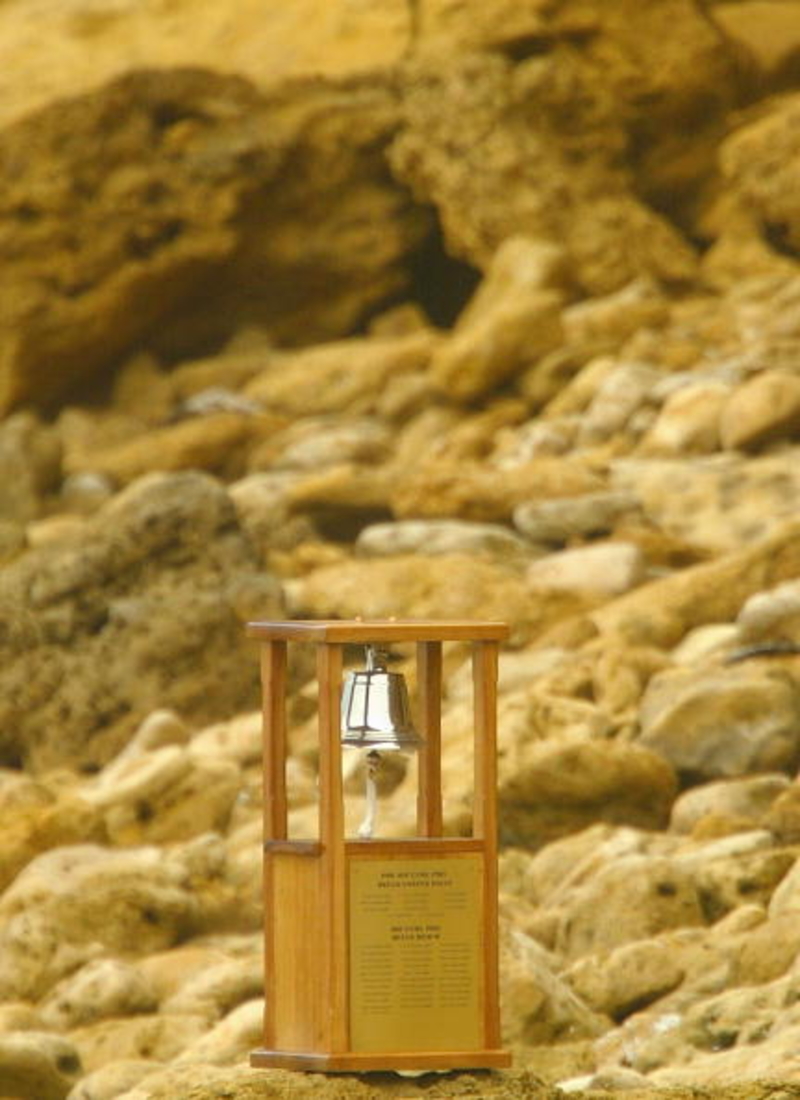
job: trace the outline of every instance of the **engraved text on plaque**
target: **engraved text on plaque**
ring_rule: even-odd
[[[350,871],[350,955],[351,1045],[357,1051],[477,1049],[480,1045],[482,868],[481,855],[463,854],[456,856],[407,859],[367,858],[352,861]]]

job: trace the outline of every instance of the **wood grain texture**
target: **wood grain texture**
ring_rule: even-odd
[[[504,622],[457,620],[410,620],[319,620],[280,622],[266,622],[254,621],[247,624],[247,632],[250,637],[265,640],[319,642],[336,644],[378,642],[505,640],[508,636],[510,627]]]
[[[257,1068],[271,1068],[323,1072],[368,1072],[384,1070],[401,1071],[495,1069],[506,1068],[511,1065],[511,1055],[502,1049],[487,1049],[478,1051],[428,1052],[347,1053],[337,1054],[307,1053],[303,1054],[287,1053],[279,1050],[263,1049],[253,1052],[250,1057],[251,1065]]]
[[[261,665],[263,733],[263,757],[264,839],[286,839],[287,831],[286,759],[287,754],[286,733],[286,683],[287,647],[285,642],[271,641],[261,645]]]
[[[340,704],[342,665],[342,647],[338,644],[317,644],[317,670],[319,689],[319,738],[320,839],[323,849],[322,864],[322,912],[314,949],[326,953],[320,993],[325,1009],[325,1033],[328,1051],[334,1054],[348,1049],[347,977],[348,973],[347,890],[344,839],[344,812],[340,728]]]
[[[273,904],[269,994],[271,998],[268,1012],[270,1044],[285,1051],[323,1050],[328,1048],[325,1003],[320,994],[320,967],[322,956],[317,949],[319,942],[319,919],[322,908],[322,862],[318,859],[309,859],[285,852],[273,854],[268,860]]]
[[[497,698],[498,646],[496,642],[476,641],[473,646],[473,663],[475,750],[474,756],[475,782],[473,817],[473,834],[483,841],[485,854],[484,877],[485,894],[484,905],[484,990],[485,1038],[487,1046],[494,1047],[500,1044],[499,987],[498,958],[498,928],[497,815],[496,802],[497,780]]]
[[[418,833],[424,837],[441,837],[443,829],[441,764],[441,708],[442,642],[423,642],[417,644],[417,665],[419,712],[419,731],[424,741],[418,752],[418,779],[417,824]]]

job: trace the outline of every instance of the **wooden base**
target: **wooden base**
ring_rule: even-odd
[[[250,1064],[255,1068],[273,1068],[318,1072],[348,1072],[355,1073],[381,1071],[410,1072],[428,1072],[450,1070],[498,1069],[510,1067],[511,1063],[511,1054],[503,1050],[487,1050],[460,1052],[381,1053],[377,1052],[363,1053],[349,1052],[334,1054],[278,1051],[260,1049],[250,1053]]]

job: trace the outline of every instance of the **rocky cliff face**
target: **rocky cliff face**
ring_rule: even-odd
[[[242,628],[251,617],[488,617],[511,623],[500,679],[501,958],[505,1041],[517,1055],[510,1073],[402,1083],[403,1095],[548,1097],[558,1094],[752,1098],[798,1096],[800,742],[800,18],[795,0],[608,0],[290,1],[270,13],[252,3],[7,0],[0,8],[5,60],[0,80],[0,607],[0,822],[0,1095],[41,1100],[327,1094],[385,1096],[397,1082],[317,1080],[244,1068],[261,1035],[258,659]],[[472,717],[464,652],[445,652],[444,769],[448,831],[468,829],[471,783],[463,752]],[[301,659],[291,668],[292,827],[308,829],[316,816],[313,673]],[[384,778],[379,821],[390,835],[406,833],[415,779],[402,766]],[[357,821],[362,777],[356,764],[347,778],[349,820]]]

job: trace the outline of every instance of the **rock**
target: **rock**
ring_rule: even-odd
[[[661,758],[636,746],[614,741],[592,741],[568,740],[560,744],[547,741],[521,745],[518,737],[514,753],[502,753],[500,765],[499,808],[500,829],[506,843],[533,845],[537,846],[600,821],[649,828],[663,827],[677,790],[674,774]]]
[[[710,111],[706,125],[713,131],[731,87],[731,67],[721,37],[709,26],[698,26],[699,14],[685,2],[660,2],[655,20],[669,29],[677,60],[667,62],[661,50],[651,58],[656,38],[650,14],[645,32],[640,8],[629,4],[591,12],[571,4],[543,15],[538,7],[489,19],[476,3],[461,4],[455,12],[426,14],[424,52],[405,101],[406,123],[393,149],[393,164],[419,197],[439,208],[449,249],[482,268],[502,240],[520,233],[566,245],[580,285],[598,294],[614,290],[649,272],[670,281],[690,278],[694,260],[684,241],[637,199],[616,166],[614,150],[625,148],[627,122],[645,142],[640,167],[656,189],[681,188],[708,168],[708,154],[696,148],[677,173],[651,154],[656,133],[672,132],[677,107],[675,78],[668,75],[671,69],[696,72],[680,90],[692,102],[705,95]],[[554,139],[566,114],[570,117],[570,157]],[[589,76],[599,64],[604,69],[602,92]],[[470,49],[466,54],[453,56],[453,35]]]
[[[513,512],[513,524],[534,543],[564,543],[574,538],[609,534],[622,519],[634,516],[639,512],[638,502],[633,495],[619,492],[601,492],[559,500],[551,500],[522,503]]]
[[[236,412],[219,412],[147,432],[131,440],[103,450],[90,450],[78,456],[73,455],[65,466],[70,474],[84,473],[111,479],[117,485],[125,485],[152,471],[202,470],[230,477],[242,472],[246,466],[248,452],[254,441],[267,434],[283,421]]]
[[[526,463],[537,457],[563,455],[568,451],[577,434],[577,417],[564,417],[546,422],[537,419],[528,421],[519,428],[498,433],[494,455],[496,466],[503,468],[513,468]]]
[[[325,416],[347,410],[348,415],[369,415],[377,409],[385,387],[391,379],[407,375],[416,376],[427,369],[438,338],[431,332],[425,330],[395,337],[378,337],[321,343],[309,349],[286,352],[266,363],[264,369],[242,388],[248,398],[257,402],[269,413],[295,417]]]
[[[509,1043],[522,1041],[538,1045],[603,1034],[610,1022],[600,1013],[593,1010],[557,974],[557,960],[533,940],[516,929],[504,930],[501,939],[501,968],[507,1024],[504,1040]]]
[[[380,11],[359,12],[354,20],[346,4],[318,6],[313,0],[290,11],[255,14],[237,3],[231,10],[231,20],[221,28],[214,3],[167,11],[149,10],[144,21],[139,11],[122,6],[101,12],[79,3],[56,9],[37,40],[38,62],[34,65],[26,49],[30,25],[25,13],[7,9],[3,14],[2,37],[8,44],[8,64],[2,79],[2,124],[71,93],[84,90],[139,65],[143,56],[160,69],[186,65],[216,68],[224,50],[227,70],[268,86],[295,76],[355,74],[394,64],[406,49],[410,31],[409,16],[402,3],[392,0]],[[84,64],[89,48],[93,51],[92,64]]]
[[[647,1087],[648,1081],[646,1076],[630,1069],[622,1068],[610,1068],[577,1078],[558,1082],[558,1086],[563,1093],[579,1093],[584,1089],[595,1091],[612,1092],[631,1090],[641,1090]]]
[[[796,861],[777,887],[772,895],[768,909],[768,914],[771,919],[795,912],[800,908],[800,862]]]
[[[537,551],[530,544],[502,525],[477,523],[455,520],[407,520],[395,523],[371,525],[363,529],[355,541],[355,553],[364,557],[390,557],[395,555],[413,553],[427,555],[454,554],[472,554],[514,560],[532,556]]]
[[[764,815],[763,820],[764,826],[769,829],[779,842],[786,844],[800,844],[800,786],[795,782],[776,797],[774,801]]]
[[[797,252],[800,247],[800,206],[792,181],[800,150],[797,134],[797,119],[800,114],[800,95],[794,93],[781,98],[758,118],[736,129],[722,145],[720,151],[720,166],[724,175],[757,221],[762,237],[780,252]]]
[[[608,345],[617,346],[642,328],[661,328],[669,319],[669,308],[655,281],[644,279],[634,281],[612,294],[596,296],[569,305],[563,310],[562,319],[566,342],[572,345],[595,347]]]
[[[131,761],[141,758],[143,754],[171,745],[185,745],[190,741],[191,733],[187,726],[175,712],[165,708],[160,708],[147,716],[133,733],[122,750],[104,769],[97,785],[102,786],[111,781],[121,771],[127,769]]]
[[[290,515],[303,517],[314,531],[339,543],[351,541],[365,525],[391,518],[391,496],[396,475],[395,470],[389,464],[376,466],[345,463],[303,476],[287,489],[286,500]]]
[[[68,791],[57,796],[49,792],[43,803],[33,802],[27,805],[21,800],[16,805],[13,799],[0,811],[0,819],[4,840],[0,855],[0,889],[4,888],[38,854],[60,846],[85,842],[100,843],[106,840],[106,832],[101,814],[85,799]]]
[[[611,465],[610,489],[636,494],[646,516],[662,530],[716,554],[726,551],[741,550],[758,540],[771,537],[779,524],[792,520],[800,506],[800,475],[797,471],[797,453],[793,447],[783,452],[746,461],[730,454],[676,460],[631,458],[616,459]]]
[[[178,1066],[163,1068],[143,1080],[141,1085],[117,1096],[114,1100],[174,1100],[179,1094],[187,1100],[212,1100],[224,1089],[239,1100],[257,1100],[263,1098],[265,1085],[288,1097],[307,1100],[320,1089],[319,1079],[309,1079],[304,1075],[289,1070],[273,1070],[265,1078],[265,1071],[238,1065],[221,1067],[205,1064],[183,1064]],[[323,1086],[325,1092],[330,1093],[339,1100],[349,1096],[356,1100],[376,1100],[376,1087],[354,1076],[348,1074],[340,1084],[326,1080]],[[465,1085],[474,1084],[474,1077],[469,1074]]]
[[[261,996],[263,991],[263,962],[260,950],[251,957],[229,960],[202,970],[194,977],[185,982],[177,992],[162,1002],[161,1011],[166,1013],[206,1015],[209,1020],[215,1021],[227,1015],[244,1002]],[[263,1015],[263,1005],[259,1003],[262,1010],[258,1018],[260,1027]]]
[[[712,454],[720,448],[720,425],[723,412],[727,405],[731,387],[721,380],[689,383],[672,393],[664,402],[653,425],[641,441],[639,452],[644,455],[677,456],[691,454]]]
[[[111,774],[102,776],[98,784],[86,792],[89,802],[101,809],[107,834],[111,842],[119,845],[163,843],[189,839],[207,832],[224,830],[240,789],[241,779],[239,768],[231,761],[193,758],[187,750],[170,745],[152,751],[128,762],[126,766],[114,768]]]
[[[236,1007],[209,1031],[183,1050],[176,1060],[177,1066],[195,1063],[206,1065],[232,1065],[245,1059],[249,1053],[263,1042],[264,999],[260,998],[255,1000],[250,1000]]]
[[[594,951],[617,947],[629,941],[644,939],[670,929],[700,926],[705,923],[699,897],[693,879],[673,861],[666,858],[629,855],[598,871],[590,880],[574,889],[559,930],[558,947],[570,960]]]
[[[171,1062],[202,1036],[208,1025],[204,1015],[164,1015],[156,1013],[101,1020],[73,1030],[69,1036],[80,1052],[82,1063],[89,1074],[107,1066],[112,1066],[120,1062],[142,1061]]]
[[[15,521],[8,521],[0,520],[0,566],[10,562],[29,546],[34,544],[29,539],[28,531],[24,525]]]
[[[434,618],[464,618],[509,620],[519,641],[530,640],[535,634],[591,605],[591,599],[570,593],[555,592],[550,596],[534,593],[510,568],[467,556],[450,554],[430,558],[402,555],[388,559],[349,561],[317,569],[305,578],[292,581],[286,587],[288,617],[385,619],[407,617],[412,607],[416,616]]]
[[[155,67],[126,74],[16,120],[0,138],[0,162],[13,184],[0,223],[8,243],[7,289],[0,318],[0,410],[28,401],[50,406],[77,384],[109,370],[135,346],[172,359],[207,353],[246,324],[261,324],[278,338],[289,339],[293,324],[300,341],[337,337],[349,331],[370,302],[383,301],[405,282],[398,263],[423,240],[429,221],[389,178],[382,150],[397,124],[396,103],[380,80],[337,90],[313,81],[262,96],[248,80],[194,67]],[[360,247],[346,247],[340,234],[353,233],[351,208],[355,194],[362,206],[367,195],[374,213],[359,223]],[[294,154],[307,158],[302,176],[282,175]],[[311,288],[302,289],[310,247],[317,254]],[[286,232],[295,206],[303,245]],[[349,136],[346,145],[329,139],[331,123]],[[65,147],[58,137],[65,129],[76,139]],[[254,216],[251,199],[258,194],[263,208]],[[310,220],[308,212],[317,200],[320,220]],[[303,194],[292,201],[289,192],[295,184]],[[322,306],[312,322],[312,301]],[[43,189],[43,172],[55,183]]]
[[[634,417],[647,402],[648,396],[658,379],[658,372],[648,365],[634,362],[621,364],[608,371],[593,395],[579,428],[578,439],[583,446],[591,446],[606,440],[629,426]]]
[[[767,370],[746,381],[732,393],[721,409],[719,427],[722,447],[752,449],[776,441],[791,439],[800,425],[800,378],[785,371]]]
[[[558,423],[568,422],[574,426],[573,434],[576,440],[582,425],[582,416],[592,402],[604,383],[620,366],[619,361],[611,355],[596,355],[583,360],[578,370],[573,372],[558,389],[543,411],[547,421],[554,420]]]
[[[523,402],[515,398],[502,398],[491,403],[485,410],[472,413],[435,401],[401,428],[395,450],[395,462],[399,472],[413,469],[417,466],[433,467],[440,464],[478,466],[478,461],[492,453],[497,436],[510,426],[518,424],[525,416],[527,411]]]
[[[81,1061],[74,1045],[65,1038],[44,1032],[23,1031],[0,1034],[0,1090],[8,1096],[24,1100],[64,1100],[82,1071]]]
[[[772,804],[789,787],[790,781],[785,775],[775,773],[706,783],[688,790],[679,795],[672,808],[670,830],[682,834],[690,834],[708,815],[720,815],[750,823],[751,828],[759,825]]]
[[[219,757],[234,762],[242,767],[261,763],[263,748],[262,716],[260,711],[239,716],[229,721],[210,726],[193,738],[189,747],[190,754],[199,758]]]
[[[159,1071],[162,1067],[161,1063],[152,1060],[134,1059],[120,1059],[112,1062],[82,1077],[68,1095],[67,1100],[112,1100],[133,1088],[149,1074]]]
[[[198,982],[202,983],[205,971],[224,972],[225,968],[243,952],[239,941],[234,945],[220,938],[215,944],[201,944],[191,941],[153,953],[137,960],[136,967],[148,985],[155,989],[158,1003],[166,1003],[180,997],[183,988]],[[263,939],[259,936],[257,942],[254,937],[247,954],[257,954]],[[203,1014],[207,1015],[207,1003]]]
[[[57,434],[51,427],[47,427],[29,412],[22,412],[6,419],[0,428],[0,519],[9,522],[25,523],[41,516],[45,495],[56,488],[60,479],[61,450]]]
[[[800,944],[800,931],[795,912],[786,912],[765,920],[739,937],[732,953],[732,963],[731,986],[757,986],[773,981],[787,973],[796,959]]]
[[[0,998],[40,998],[59,980],[104,951],[125,953],[132,944],[142,954],[172,945],[196,926],[200,914],[198,893],[190,891],[186,866],[174,858],[167,860],[157,847],[115,852],[92,845],[61,848],[34,858],[0,898],[0,945],[5,963],[0,979]]]
[[[767,82],[779,84],[784,75],[789,76],[800,52],[800,35],[797,24],[795,8],[791,0],[746,0],[738,3],[720,3],[714,7],[713,17],[730,37],[757,62],[760,74]]]
[[[738,614],[736,621],[745,642],[757,643],[772,640],[779,641],[793,641],[800,644],[800,581],[792,580],[757,593],[746,600]]]
[[[155,476],[136,483],[87,521],[82,541],[41,548],[5,569],[0,597],[8,626],[3,649],[2,751],[6,760],[26,759],[39,768],[62,761],[96,763],[117,751],[141,719],[156,708],[171,705],[188,718],[210,719],[255,705],[258,697],[257,676],[242,633],[247,617],[279,615],[278,584],[264,573],[238,527],[234,507],[219,483],[196,472]]]
[[[571,966],[566,975],[567,984],[593,1009],[618,1021],[658,1000],[679,986],[686,975],[673,947],[662,938],[636,940],[609,951],[585,956]]]
[[[501,244],[491,261],[483,283],[458,319],[452,335],[434,354],[431,367],[434,380],[443,392],[462,400],[479,398],[558,345],[562,335],[559,315],[563,297],[553,285],[558,283],[558,269],[566,266],[564,255],[555,246],[523,238],[511,237]]]
[[[104,474],[94,471],[88,471],[80,473],[68,474],[64,477],[61,488],[61,499],[67,509],[85,515],[90,515],[109,500],[114,492],[114,485],[111,478]]]
[[[346,463],[379,464],[389,459],[391,452],[391,437],[387,426],[375,417],[362,417],[342,425],[334,425],[322,418],[305,418],[296,422],[271,441],[275,456],[269,464],[272,469],[314,470]],[[265,457],[262,450],[260,461]]]
[[[581,460],[569,457],[558,458],[547,456],[504,470],[501,477],[497,471],[473,461],[429,461],[396,475],[391,503],[395,516],[400,519],[423,518],[456,518],[479,522],[496,522],[509,520],[515,508],[523,502],[577,496],[602,490],[602,482]]]
[[[105,958],[91,962],[72,975],[58,982],[41,1005],[42,1020],[53,1031],[63,1031],[90,1023],[102,1018],[131,1015],[153,1011],[157,1006],[157,999],[154,991],[137,968],[120,960]]]
[[[628,593],[590,615],[592,623],[602,636],[622,638],[627,644],[673,646],[690,630],[704,624],[731,622],[746,599],[757,592],[776,586],[786,579],[796,577],[800,571],[797,549],[797,535],[800,525],[789,522],[775,527],[774,533],[751,546],[687,568]]]
[[[772,771],[795,768],[800,760],[800,741],[797,736],[800,696],[796,682],[777,671],[740,667],[707,672],[683,669],[660,673],[652,679],[642,699],[640,743],[665,757],[682,774],[707,779],[740,776],[759,771]]]
[[[41,1015],[30,1005],[25,1002],[5,1002],[0,1008],[0,1034],[11,1032],[21,1032],[28,1031],[41,1032],[46,1030]]]
[[[643,581],[645,574],[643,555],[638,547],[630,543],[609,541],[591,546],[556,552],[531,563],[526,570],[526,580],[533,589],[545,589],[549,588],[592,592],[606,597],[619,595],[630,590]]]
[[[776,888],[795,862],[796,855],[792,850],[772,848],[772,836],[763,829],[706,841],[693,851],[676,856],[676,862],[692,875],[707,920],[714,922],[745,904],[767,905]]]
[[[680,643],[671,650],[671,659],[677,665],[687,666],[696,665],[709,658],[717,657],[730,651],[741,639],[741,632],[734,623],[710,623],[689,631]]]
[[[498,674],[498,690],[501,698],[513,692],[524,691],[529,704],[535,707],[540,696],[538,692],[533,697],[529,690],[536,680],[557,668],[570,657],[569,651],[558,647],[543,647],[538,646],[527,649],[504,652],[499,663]],[[468,659],[447,679],[445,688],[448,700],[471,700],[472,688],[472,661]],[[570,701],[562,697],[562,702],[568,705]],[[608,728],[603,725],[602,730]]]
[[[289,496],[290,487],[298,479],[295,473],[252,473],[229,486],[230,496],[235,506],[239,523],[254,545],[265,558],[270,550],[291,550],[315,537],[316,532],[308,516],[292,514]]]

